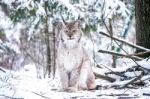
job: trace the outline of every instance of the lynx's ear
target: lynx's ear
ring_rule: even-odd
[[[82,37],[83,33],[81,29],[81,22],[78,20],[77,19],[74,23],[74,27],[75,25],[80,31]]]
[[[74,26],[78,28],[78,32],[80,35],[79,40],[78,38],[78,42],[80,42],[83,35],[83,33],[81,29],[81,25],[79,20],[77,20],[74,22]]]

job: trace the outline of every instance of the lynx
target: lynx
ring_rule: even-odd
[[[67,91],[72,92],[80,90],[90,90],[95,88],[96,86],[95,81],[95,77],[92,70],[88,56],[84,49],[81,45],[81,38],[83,34],[81,30],[79,21],[74,21],[72,22],[65,22],[62,24],[62,28],[60,32],[59,37],[60,40],[58,45],[57,58],[57,63],[60,75],[60,79],[62,86],[61,90],[63,91]]]

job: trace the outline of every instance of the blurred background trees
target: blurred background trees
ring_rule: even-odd
[[[58,32],[60,28],[58,23],[62,21],[61,16],[63,16],[66,21],[70,21],[78,19],[78,16],[82,24],[81,25],[83,31],[85,35],[83,39],[83,44],[86,50],[87,50],[92,61],[93,66],[100,65],[98,64],[103,64],[115,67],[123,62],[120,57],[116,57],[116,56],[99,53],[98,50],[101,49],[112,51],[120,53],[126,53],[121,49],[125,49],[128,54],[134,53],[135,49],[132,48],[119,42],[117,43],[112,40],[105,37],[99,34],[99,31],[104,31],[102,32],[108,33],[112,36],[115,36],[123,38],[130,42],[135,43],[135,32],[134,27],[135,23],[134,19],[135,13],[135,5],[134,7],[135,1],[133,0],[63,0],[11,0],[13,1],[6,0],[2,0],[0,3],[0,10],[1,18],[0,31],[1,49],[0,47],[1,53],[2,58],[1,63],[7,60],[4,48],[8,50],[8,53],[11,53],[13,55],[7,55],[10,60],[11,69],[17,70],[24,66],[24,65],[32,62],[36,64],[37,71],[39,75],[37,75],[38,79],[46,76],[50,77],[50,76],[55,74],[56,56],[56,50],[57,36],[56,31]]]

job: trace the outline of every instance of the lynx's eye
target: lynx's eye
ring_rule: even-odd
[[[68,33],[70,31],[66,30],[65,29],[65,33]]]
[[[75,30],[71,31],[74,33],[77,31]]]

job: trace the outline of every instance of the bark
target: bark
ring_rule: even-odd
[[[48,30],[46,26],[45,34],[47,35],[45,39],[46,43],[47,57],[47,67],[48,75],[50,78],[51,68],[51,58],[50,47],[49,38],[49,34],[47,30]]]
[[[149,41],[150,37],[150,0],[136,0],[136,5],[135,3],[136,9],[136,35],[137,45],[143,46],[144,47],[150,49],[150,39]],[[149,53],[145,55],[140,56],[144,58],[150,56],[150,53]],[[142,50],[138,49],[137,48],[137,52],[142,52]]]
[[[113,20],[109,19],[109,26],[111,39],[111,50],[114,50],[113,39],[112,40],[113,32],[112,21]],[[117,59],[116,55],[113,54],[112,57],[113,62],[112,65],[113,68],[116,68],[116,59]]]
[[[46,67],[47,65],[46,72],[48,72],[48,76],[50,77],[51,69],[51,54],[50,41],[49,35],[48,24],[48,19],[47,8],[45,8],[46,13],[46,17],[45,30],[45,35],[46,49],[47,54],[46,59],[46,65],[47,63]],[[45,76],[45,75],[44,74],[44,76]]]

